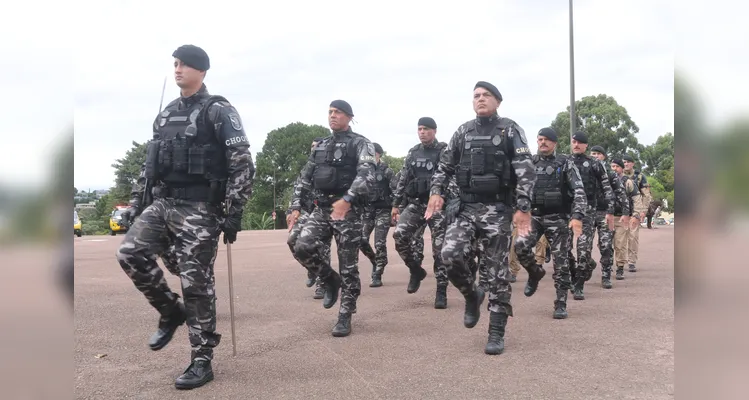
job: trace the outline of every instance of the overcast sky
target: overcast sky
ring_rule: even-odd
[[[125,154],[133,140],[143,142],[151,137],[151,124],[157,112],[164,76],[168,76],[164,105],[179,95],[173,77],[171,52],[186,42],[203,47],[212,59],[206,82],[210,92],[226,96],[240,111],[254,154],[261,150],[268,131],[295,122],[326,125],[326,110],[332,99],[347,99],[356,114],[354,130],[381,144],[388,153],[399,157],[416,143],[416,122],[420,116],[432,116],[438,123],[438,139],[447,141],[458,125],[473,117],[471,94],[476,80],[492,81],[505,96],[499,114],[515,119],[531,138],[569,104],[568,14],[567,1],[465,1],[450,3],[390,1],[353,3],[321,1],[252,4],[252,8],[241,9],[216,1],[209,8],[204,1],[157,2],[131,1],[78,3],[77,25],[54,32],[41,29],[19,36],[12,19],[1,29],[16,41],[2,41],[2,50],[22,57],[10,57],[10,68],[17,73],[2,75],[4,88],[15,94],[1,101],[29,104],[24,114],[6,118],[6,129],[16,133],[7,145],[21,147],[30,140],[55,139],[73,110],[68,98],[54,96],[75,89],[75,186],[82,190],[112,187],[115,175],[110,165]],[[673,78],[674,52],[671,2],[638,0],[618,3],[576,0],[575,5],[575,65],[577,98],[604,93],[615,97],[640,127],[639,141],[648,144],[673,128]],[[49,170],[47,153],[30,155],[11,150],[2,160],[2,181],[14,180],[18,167],[41,179]],[[38,27],[72,10],[59,6],[57,11],[46,6],[50,16],[38,16]],[[704,65],[699,75],[719,64],[699,58],[698,51],[687,61]],[[75,65],[69,66],[64,58],[72,42],[75,47]],[[24,96],[21,89],[31,85],[45,97]],[[42,6],[29,2],[16,4],[30,11]],[[722,109],[737,109],[737,103],[726,100]],[[60,79],[60,75],[73,76],[75,80]],[[76,37],[66,37],[71,28]]]

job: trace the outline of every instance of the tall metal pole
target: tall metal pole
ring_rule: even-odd
[[[575,94],[574,60],[574,49],[573,26],[573,0],[569,0],[569,34],[570,68],[570,142],[572,136],[576,130]]]

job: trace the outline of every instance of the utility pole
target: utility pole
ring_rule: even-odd
[[[570,143],[572,136],[576,130],[575,94],[574,58],[574,49],[573,26],[573,0],[569,0],[569,49],[570,53],[569,57],[570,65]]]

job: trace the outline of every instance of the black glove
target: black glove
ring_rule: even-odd
[[[242,213],[227,216],[221,224],[221,229],[224,233],[223,241],[225,244],[230,243],[235,243],[237,236],[237,232],[241,231]]]
[[[141,213],[138,207],[134,206],[130,206],[132,207],[124,211],[120,214],[121,220],[125,225],[130,226],[131,226],[137,216]]]
[[[454,198],[447,201],[445,208],[445,217],[446,225],[448,226],[456,220],[461,208],[462,203],[459,198]]]

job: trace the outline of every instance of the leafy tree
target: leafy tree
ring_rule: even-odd
[[[388,165],[394,172],[396,174],[402,169],[405,158],[405,156],[401,157],[396,157],[385,154],[381,158],[382,161],[387,163]]]
[[[110,194],[117,203],[126,203],[129,201],[132,187],[140,174],[141,167],[145,161],[148,142],[140,143],[132,142],[133,147],[126,152],[125,157],[117,160],[111,165],[115,170],[115,186],[111,189]]]
[[[587,96],[575,102],[577,130],[583,131],[588,137],[589,145],[600,145],[604,147],[610,157],[627,153],[637,160],[642,147],[635,136],[639,131],[638,127],[628,114],[626,109],[622,106],[612,97],[605,94],[600,94],[596,96]],[[558,140],[557,153],[570,154],[570,117],[569,106],[565,111],[558,113],[551,125],[558,134]]]
[[[644,147],[641,154],[642,160],[645,165],[643,172],[648,176],[656,179],[662,184],[665,191],[671,193],[674,189],[674,135],[670,132],[659,137],[654,144]]]

